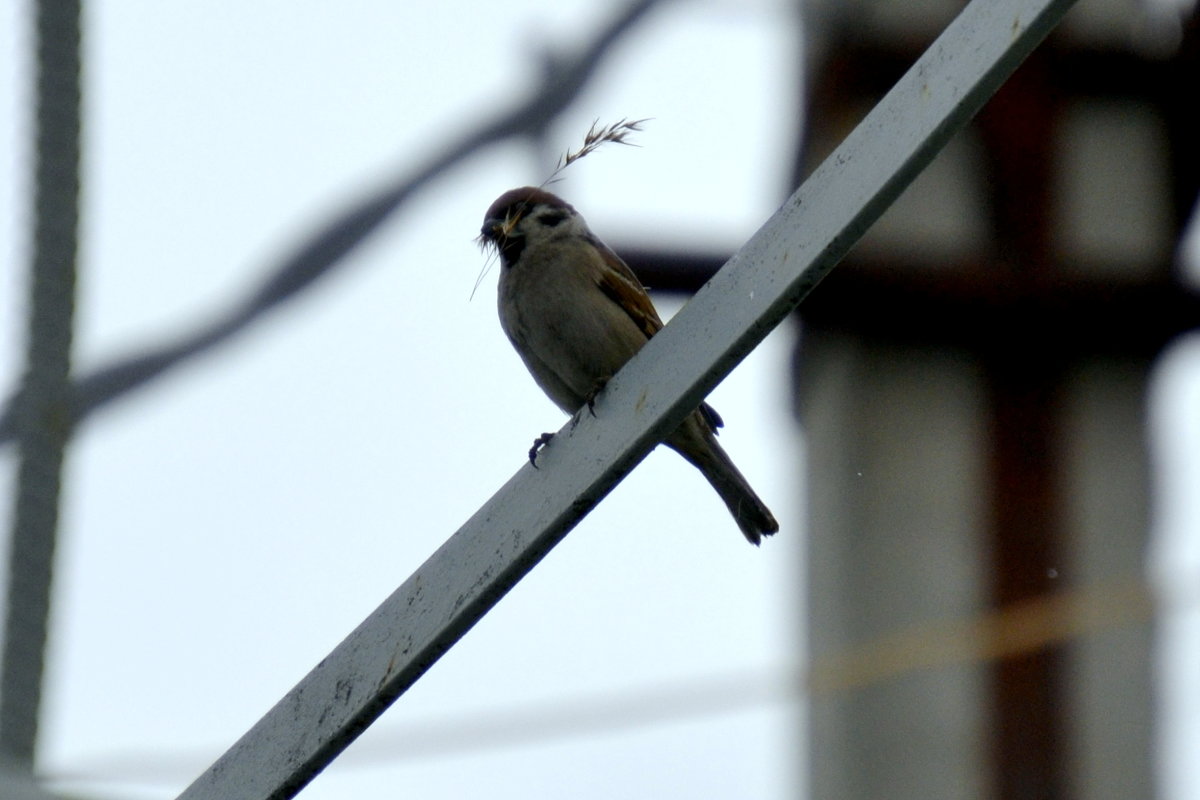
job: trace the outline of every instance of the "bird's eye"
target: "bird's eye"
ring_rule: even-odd
[[[547,227],[555,227],[566,219],[568,215],[565,211],[557,210],[544,212],[537,217],[538,221]]]

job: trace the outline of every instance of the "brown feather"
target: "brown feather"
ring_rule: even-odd
[[[631,269],[609,248],[597,240],[592,240],[609,269],[598,273],[598,285],[602,292],[616,303],[632,320],[648,339],[663,328],[663,324],[646,290]]]

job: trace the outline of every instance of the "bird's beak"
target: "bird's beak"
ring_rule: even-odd
[[[497,218],[486,219],[481,229],[481,238],[495,241],[501,239],[504,235],[505,221]]]

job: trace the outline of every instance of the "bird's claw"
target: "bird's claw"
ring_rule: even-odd
[[[537,456],[541,449],[549,443],[554,437],[555,433],[543,433],[535,440],[528,453],[529,461],[534,468],[538,469],[536,461]]]
[[[595,402],[597,397],[607,384],[611,377],[607,376],[597,379],[592,389],[586,398],[586,406],[591,416],[595,417]]]

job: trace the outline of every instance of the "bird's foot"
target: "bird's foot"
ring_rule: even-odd
[[[528,453],[528,456],[531,464],[536,470],[538,467],[536,461],[537,456],[541,449],[549,443],[554,437],[555,433],[542,433],[534,442]]]
[[[586,405],[590,414],[595,418],[595,402],[597,397],[610,380],[611,376],[604,376],[596,380],[591,390],[586,398]]]

